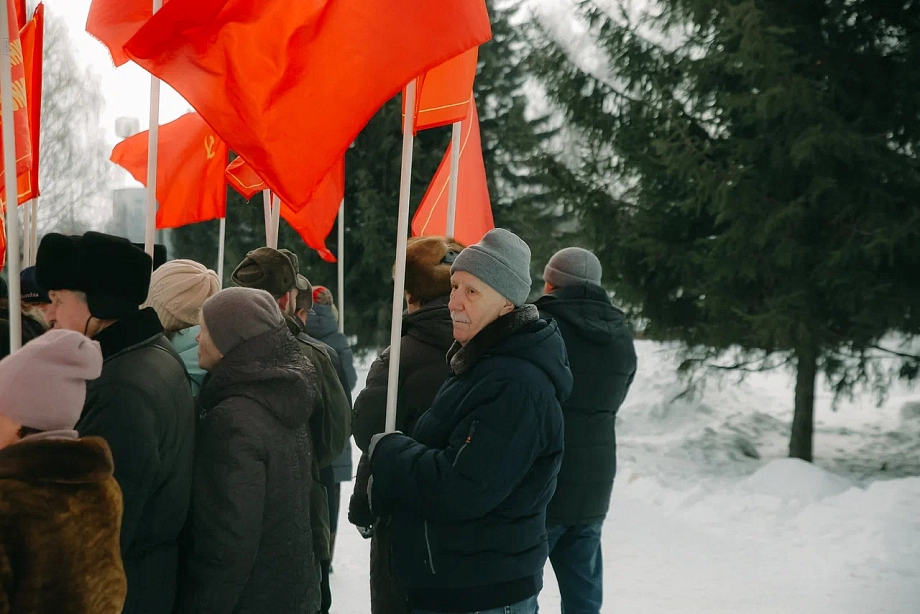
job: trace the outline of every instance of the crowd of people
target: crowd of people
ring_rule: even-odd
[[[34,266],[22,271],[22,349],[11,356],[5,344],[0,359],[0,612],[151,613],[328,613],[333,603],[329,584],[343,481],[356,479],[346,516],[371,543],[369,579],[373,614],[535,613],[548,558],[558,579],[565,614],[597,614],[603,599],[601,535],[616,472],[615,418],[636,373],[636,353],[623,313],[611,304],[598,259],[584,248],[567,248],[554,255],[544,270],[544,294],[531,304],[531,250],[519,236],[497,228],[468,248],[446,237],[414,238],[408,246],[395,432],[385,432],[389,347],[370,367],[365,387],[352,402],[358,374],[329,289],[312,286],[293,252],[263,247],[250,252],[231,274],[233,286],[222,290],[216,274],[193,260],[173,260],[155,268],[149,255],[125,239],[91,231],[81,236],[45,235]],[[0,340],[10,338],[6,295],[0,291]],[[350,437],[362,452],[353,477]]]

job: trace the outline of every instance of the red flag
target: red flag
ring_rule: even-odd
[[[151,0],[92,0],[89,11],[86,24],[86,31],[106,46],[116,67],[124,64],[129,61],[129,57],[125,54],[123,47],[153,15]]]
[[[414,77],[489,39],[491,34],[485,0],[335,0],[296,2],[286,0],[170,0],[124,47],[134,61],[175,88],[283,200],[296,210],[308,203],[312,194],[376,111]]]
[[[4,268],[7,250],[6,239],[6,235],[4,222],[5,218],[5,211],[3,205],[0,204],[0,221],[0,272]]]
[[[469,108],[470,116],[462,123],[459,177],[454,238],[465,246],[475,244],[494,226],[486,175],[482,154],[479,121],[475,103],[471,102]],[[412,235],[417,236],[445,235],[446,231],[450,161],[452,143],[449,147],[412,221]]]
[[[25,0],[12,0],[16,16],[16,26],[18,30],[22,30],[26,23],[26,17],[27,13]]]
[[[333,227],[344,196],[344,157],[341,157],[316,189],[309,203],[298,211],[282,203],[281,215],[300,236],[308,246],[317,251],[321,258],[327,262],[336,262],[335,256],[326,248],[325,241]]]
[[[233,188],[247,200],[251,200],[256,194],[268,188],[263,181],[241,157],[238,157],[227,166],[225,173],[226,180]]]
[[[19,36],[18,19],[13,3],[7,2],[6,6],[9,22],[9,40],[12,81],[13,115],[15,136],[16,164],[16,171],[17,177],[30,169],[32,164],[31,147],[31,139],[29,129],[29,113],[23,49]],[[0,185],[5,187],[6,179],[4,166],[0,163]],[[6,191],[4,188],[0,202],[6,202]]]
[[[172,228],[223,217],[226,211],[226,185],[224,174],[229,150],[197,113],[189,113],[159,128],[156,196],[159,204],[156,220],[156,228]],[[145,131],[120,142],[113,150],[111,160],[129,171],[136,180],[146,185],[149,132]]]
[[[419,78],[419,87],[416,99],[414,133],[422,130],[455,123],[466,118],[471,100],[478,59],[478,46],[430,70]],[[403,90],[403,118],[405,118],[405,90]]]
[[[29,170],[18,175],[18,201],[20,205],[40,195],[38,179],[39,167],[39,147],[42,86],[42,68],[44,21],[44,5],[39,3],[32,18],[20,31],[20,40],[22,45],[28,109],[28,118],[31,142],[32,164]]]

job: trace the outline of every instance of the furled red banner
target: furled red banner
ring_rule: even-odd
[[[476,73],[478,57],[478,46],[430,70],[419,78],[418,94],[416,98],[414,130],[415,135],[421,130],[452,124],[461,121],[467,116],[473,93],[473,84]],[[403,90],[403,120],[405,117],[405,90]]]
[[[483,158],[478,114],[475,103],[471,101],[469,105],[469,117],[462,122],[457,201],[454,238],[463,245],[472,245],[478,242],[494,225]],[[446,231],[450,169],[451,143],[412,221],[412,236],[444,235]]]
[[[31,144],[31,139],[29,127],[29,111],[23,49],[19,36],[18,17],[13,3],[7,2],[6,6],[9,22],[9,38],[12,81],[13,114],[15,138],[16,160],[16,171],[17,177],[21,174],[30,170],[32,165]],[[4,167],[0,163],[0,186],[5,186],[6,180]],[[0,197],[0,202],[6,203],[5,188]],[[2,143],[0,143],[0,155],[2,155]]]
[[[159,127],[156,198],[159,204],[156,219],[156,228],[172,228],[224,217],[226,210],[226,183],[224,175],[229,153],[227,147],[197,113],[188,113],[173,121]],[[121,142],[113,149],[111,160],[129,171],[136,180],[146,186],[149,132],[144,131]]]
[[[491,33],[485,0],[327,0],[323,2],[291,2],[287,0],[171,0],[151,18],[125,46],[125,51],[135,62],[176,89],[279,196],[295,210],[309,203],[316,189],[376,111],[414,77],[490,39]]]
[[[32,18],[20,31],[20,40],[22,45],[27,98],[32,160],[31,169],[17,176],[18,188],[18,203],[22,204],[40,195],[39,182],[40,125],[41,116],[44,15],[44,5],[39,3]]]

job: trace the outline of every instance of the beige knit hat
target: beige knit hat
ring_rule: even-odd
[[[201,309],[205,301],[220,290],[219,280],[215,272],[194,261],[181,259],[168,262],[156,270],[151,277],[151,285],[147,301],[144,306],[154,307],[164,328],[168,332],[180,331],[199,324]]]

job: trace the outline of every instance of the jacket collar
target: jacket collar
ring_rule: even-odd
[[[540,319],[538,309],[533,305],[526,305],[496,319],[488,325],[469,341],[465,347],[455,342],[448,352],[447,357],[452,370],[457,375],[461,375],[469,371],[487,354],[501,342],[524,328]]]
[[[145,308],[117,321],[113,324],[96,335],[94,340],[99,341],[105,361],[125,351],[149,341],[163,333],[163,328],[155,311],[151,308]]]

